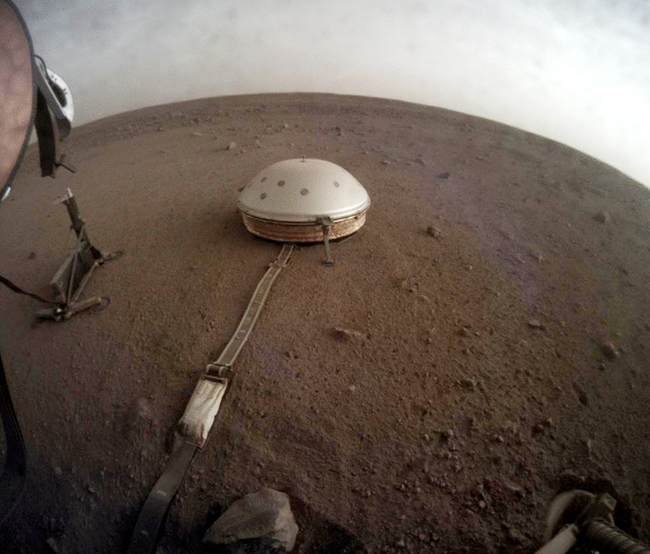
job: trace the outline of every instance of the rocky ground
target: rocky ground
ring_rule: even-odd
[[[203,552],[202,537],[209,524],[235,499],[268,486],[289,493],[300,529],[297,552],[532,552],[540,543],[547,503],[559,489],[577,486],[615,492],[619,500],[618,524],[650,540],[649,398],[650,386],[650,191],[603,163],[555,142],[482,119],[430,107],[385,100],[327,95],[284,94],[207,99],[117,115],[75,129],[66,149],[79,171],[50,181],[39,178],[37,152],[31,147],[9,200],[0,207],[0,273],[42,295],[71,244],[65,208],[51,204],[69,186],[75,194],[93,240],[102,250],[125,250],[125,256],[97,270],[87,292],[111,297],[111,307],[97,314],[84,313],[62,324],[32,325],[36,302],[1,290],[0,345],[29,451],[30,475],[24,498],[0,532],[3,552],[123,552],[143,502],[169,457],[169,436],[206,363],[215,359],[235,328],[255,285],[280,247],[248,235],[236,211],[237,189],[267,165],[283,159],[304,156],[330,160],[347,169],[367,188],[373,202],[365,228],[333,247],[336,266],[324,268],[322,247],[299,247],[277,282],[252,337],[238,361],[236,377],[205,449],[197,456],[170,511],[159,553]]]

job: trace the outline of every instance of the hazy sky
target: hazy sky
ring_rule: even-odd
[[[573,146],[608,163],[650,187],[650,0],[391,0],[66,0],[15,0],[29,25],[37,53],[70,84],[75,100],[76,124],[143,106],[210,96],[264,92],[331,92],[392,98],[448,108],[510,124]]]

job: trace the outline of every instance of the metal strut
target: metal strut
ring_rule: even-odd
[[[103,309],[111,302],[107,297],[94,297],[81,301],[79,299],[95,269],[106,262],[113,260],[122,255],[121,250],[108,254],[102,254],[91,242],[85,223],[80,214],[79,208],[75,197],[68,188],[66,194],[55,200],[55,204],[65,204],[72,226],[77,237],[77,242],[72,252],[66,259],[51,281],[50,284],[56,300],[51,307],[37,310],[36,315],[37,319],[52,319],[56,321],[66,320],[79,312],[96,307]]]
[[[155,552],[159,532],[169,507],[197,451],[204,446],[233,374],[232,366],[251,333],[274,282],[287,263],[294,246],[293,244],[285,244],[277,258],[272,262],[256,288],[245,312],[235,332],[217,360],[207,365],[205,374],[201,376],[177,426],[176,433],[181,439],[181,445],[172,454],[165,470],[152,489],[141,511],[126,554],[151,554]]]

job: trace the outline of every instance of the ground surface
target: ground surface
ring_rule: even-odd
[[[2,552],[122,552],[142,504],[168,459],[168,437],[206,363],[214,359],[230,337],[256,284],[280,247],[248,235],[235,208],[238,188],[271,162],[303,155],[330,160],[346,168],[368,189],[373,202],[366,226],[354,237],[334,246],[336,267],[324,268],[322,247],[299,248],[276,284],[252,338],[237,363],[236,379],[205,449],[197,456],[171,509],[159,552],[202,552],[201,537],[216,514],[241,495],[269,486],[292,493],[301,528],[298,551],[529,552],[539,545],[547,502],[561,485],[610,483],[634,514],[642,538],[649,540],[650,306],[650,191],[596,160],[554,142],[491,122],[434,108],[383,100],[325,95],[270,95],[211,99],[148,109],[109,118],[75,129],[67,149],[79,173],[62,172],[55,181],[39,178],[35,149],[31,148],[9,201],[0,207],[1,274],[42,294],[71,244],[65,210],[51,201],[71,186],[96,245],[105,250],[124,249],[126,256],[98,270],[87,292],[111,297],[111,307],[98,314],[83,314],[65,323],[31,327],[36,302],[1,290],[0,344],[29,450],[30,477],[24,498],[0,533]],[[352,331],[348,337],[334,334],[334,326]],[[608,342],[616,351],[602,352]]]

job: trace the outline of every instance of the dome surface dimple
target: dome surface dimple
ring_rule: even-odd
[[[314,223],[324,216],[329,216],[334,220],[348,218],[364,213],[370,205],[370,199],[366,190],[349,172],[334,163],[317,159],[302,159],[284,160],[271,165],[255,176],[239,195],[238,208],[246,215],[270,221],[289,223]]]

